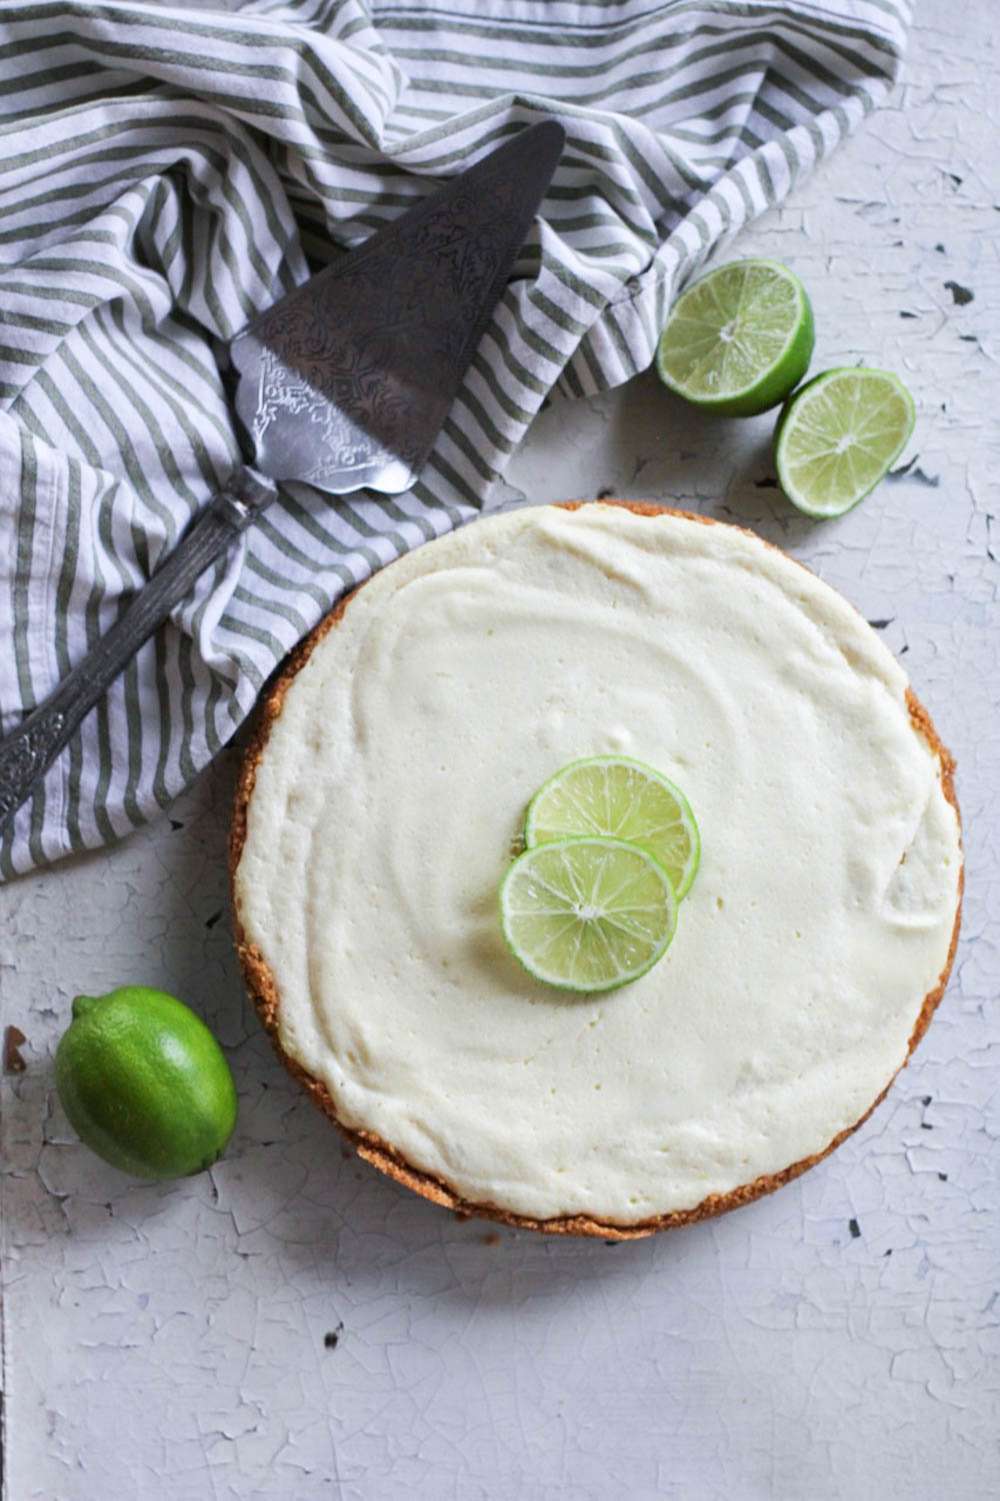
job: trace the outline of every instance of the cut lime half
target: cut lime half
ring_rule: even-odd
[[[913,430],[915,415],[913,399],[901,381],[889,372],[863,368],[844,368],[821,373],[792,397],[782,414],[775,433],[775,459],[779,484],[790,501],[803,512],[818,519],[841,516],[871,492],[899,457]]]
[[[526,851],[510,866],[499,891],[503,934],[514,956],[537,979],[549,985],[584,993],[607,991],[621,987],[645,974],[666,952],[675,931],[678,905],[667,873],[650,853],[622,840],[594,837],[556,840]]]
[[[569,764],[545,783],[529,805],[525,823],[525,843],[528,848],[570,836],[607,836],[633,843],[654,856],[665,869],[679,901],[688,892],[698,867],[701,849],[698,828],[688,801],[675,785],[648,765],[628,757],[609,755],[582,759]]]
[[[660,378],[668,388],[697,406],[729,416],[754,416],[775,406],[786,398],[806,373],[814,346],[814,326],[811,305],[802,283],[786,266],[770,260],[748,259],[720,266],[690,286],[675,303],[659,341],[656,364]]]

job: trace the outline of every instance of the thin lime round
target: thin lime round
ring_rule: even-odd
[[[677,918],[677,901],[667,873],[651,854],[622,840],[594,837],[553,841],[525,851],[510,867],[499,891],[503,934],[516,959],[537,979],[552,986],[583,993],[614,990],[644,975],[665,953],[673,937]]]
[[[686,895],[696,875],[700,857],[700,837],[695,817],[684,794],[663,775],[636,759],[610,754],[571,762],[543,785],[530,804],[526,816],[524,835],[527,848],[571,836],[607,836],[633,843],[654,856],[665,869],[679,901]]]
[[[916,413],[911,395],[894,373],[857,367],[831,370],[818,375],[793,396],[782,413],[775,432],[775,459],[780,486],[790,501],[805,514],[821,519],[841,516],[869,494],[897,460],[913,430]]]
[[[142,986],[124,986],[100,997],[78,996],[73,1003],[73,1020],[58,1044],[55,1061],[56,1087],[66,1115],[82,1140],[102,1158],[129,1174],[146,1179],[167,1179],[198,1173],[219,1158],[234,1129],[237,1111],[236,1093],[228,1063],[214,1035],[193,1011],[168,993]]]
[[[784,264],[764,259],[746,259],[718,267],[686,289],[672,309],[659,342],[656,365],[661,380],[670,389],[693,404],[722,415],[748,417],[761,413],[781,403],[805,375],[813,352],[815,336],[811,304],[802,283]]]

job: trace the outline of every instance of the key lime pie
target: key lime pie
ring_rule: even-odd
[[[242,773],[231,841],[237,941],[247,983],[286,1063],[371,1163],[439,1204],[553,1232],[629,1238],[722,1212],[775,1188],[825,1156],[873,1109],[925,1030],[946,984],[957,936],[964,867],[950,759],[896,661],[853,607],[803,567],[745,530],[650,506],[594,503],[528,508],[477,522],[391,564],[341,604],[296,654],[268,698]],[[544,966],[532,974],[506,942],[498,892],[525,843],[525,814],[541,788],[549,823],[574,801],[552,777],[594,757],[638,763],[683,793],[701,841],[696,873],[679,899],[667,857],[640,861],[627,827],[613,841],[671,930],[638,977],[611,990],[565,989]],[[558,826],[544,858],[569,845]]]

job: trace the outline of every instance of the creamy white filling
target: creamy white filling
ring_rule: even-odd
[[[962,865],[957,817],[942,793],[938,761],[909,721],[903,672],[866,623],[839,595],[788,558],[736,529],[592,504],[576,512],[538,507],[479,522],[413,553],[369,581],[293,682],[259,768],[235,887],[241,919],[278,983],[282,1045],[328,1088],[344,1124],[374,1132],[468,1199],[539,1217],[584,1213],[625,1223],[694,1205],[818,1152],[865,1111],[903,1061],[920,1006],[946,964]],[[685,789],[701,827],[703,858],[667,957],[639,982],[610,995],[582,999],[536,984],[504,949],[496,893],[530,795],[573,758],[615,750],[646,760]]]

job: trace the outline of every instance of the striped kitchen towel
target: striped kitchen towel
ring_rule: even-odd
[[[897,73],[910,12],[905,0],[280,0],[232,11],[76,0],[0,0],[0,524],[3,528],[0,705],[4,731],[41,700],[122,609],[238,459],[214,351],[253,315],[307,275],[307,264],[360,244],[372,230],[526,123],[555,115],[569,139],[550,194],[419,484],[398,499],[359,494],[338,502],[292,486],[140,653],[0,844],[0,871],[6,876],[119,837],[169,803],[238,728],[272,669],[342,592],[403,551],[474,516],[543,400],[607,389],[648,365],[672,295],[714,244],[774,202],[884,98]]]

